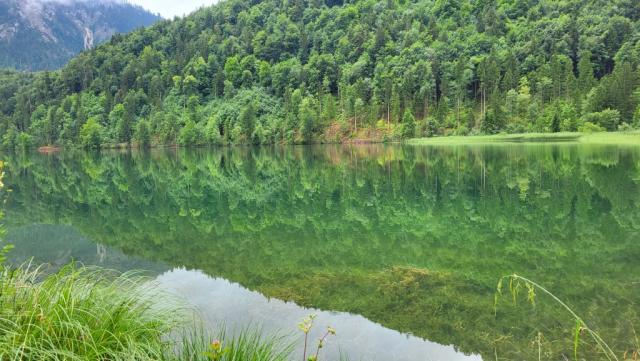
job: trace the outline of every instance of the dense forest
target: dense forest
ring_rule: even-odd
[[[640,9],[634,0],[389,0],[385,1],[363,0],[227,0],[186,17],[160,23],[124,36],[116,35],[107,43],[80,55],[59,71],[28,74],[5,72],[0,77],[0,132],[5,148],[50,145],[97,147],[120,144],[150,145],[155,144],[298,143],[372,139],[380,140],[439,135],[509,132],[610,131],[640,126],[639,90],[640,34]]]

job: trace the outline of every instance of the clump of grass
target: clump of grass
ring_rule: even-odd
[[[15,269],[4,269],[0,277],[0,354],[9,359],[16,360],[160,360],[168,346],[164,336],[179,324],[181,316],[177,304],[159,292],[153,284],[133,274],[116,275],[108,271],[68,265],[52,275],[44,276],[39,270],[26,267]]]
[[[197,323],[191,310],[183,306],[179,299],[159,290],[156,284],[145,278],[132,273],[120,274],[102,269],[83,267],[71,264],[52,274],[46,275],[38,269],[26,266],[15,269],[0,268],[0,360],[22,360],[171,361],[286,361],[291,352],[291,346],[286,345],[280,337],[262,337],[259,329],[246,330],[233,338],[222,331],[214,339],[201,327],[194,327]]]
[[[512,274],[501,278],[497,285],[494,303],[494,311],[497,311],[498,300],[503,295],[504,280],[508,282],[509,291],[515,304],[521,291],[525,290],[527,294],[527,301],[535,306],[536,294],[536,290],[540,291],[553,299],[558,304],[572,317],[575,322],[573,330],[573,347],[574,359],[578,361],[578,350],[581,339],[581,335],[585,333],[589,335],[608,361],[619,361],[618,357],[612,349],[602,338],[598,333],[594,330],[564,302],[551,292],[539,284],[522,276],[516,274]],[[538,346],[540,344],[538,339]]]
[[[231,338],[224,328],[216,334],[212,334],[200,328],[196,328],[182,332],[181,339],[175,346],[175,351],[167,357],[165,361],[244,361],[248,360],[255,361],[288,361],[293,349],[293,344],[287,342],[284,337],[278,335],[264,336],[259,328],[247,328]]]

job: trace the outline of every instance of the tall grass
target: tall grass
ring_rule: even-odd
[[[210,361],[214,359],[224,361],[288,361],[293,350],[293,344],[286,341],[285,337],[277,335],[263,336],[260,328],[248,328],[231,337],[224,328],[214,335],[201,328],[184,330],[181,334],[180,341],[174,346],[174,352],[165,357],[167,361]],[[219,358],[212,356],[211,347],[220,341]],[[217,340],[228,340],[227,342]]]
[[[16,269],[3,268],[0,272],[0,360],[62,360],[139,361],[154,360],[167,361],[188,360],[197,361],[211,360],[207,353],[213,340],[201,327],[194,327],[194,314],[177,299],[159,290],[154,283],[135,274],[122,274],[95,268],[79,267],[72,264],[53,274],[45,275],[37,269],[27,266]],[[235,337],[229,337],[224,332],[216,336],[225,343],[225,352],[218,360],[286,361],[291,349],[278,338],[261,338],[259,331],[246,331]],[[186,334],[184,330],[190,330],[187,337],[176,337],[177,334]]]
[[[161,295],[152,284],[132,274],[115,275],[107,271],[70,265],[51,275],[44,277],[39,270],[27,267],[11,270],[5,268],[0,279],[0,353],[5,359],[20,360],[156,360],[163,357],[167,345],[163,337],[180,323],[179,307],[165,295]]]

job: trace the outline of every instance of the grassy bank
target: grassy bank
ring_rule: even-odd
[[[585,133],[570,132],[556,133],[533,133],[511,134],[505,134],[474,136],[457,136],[445,137],[417,138],[406,141],[408,144],[421,145],[462,145],[485,144],[510,143],[564,143],[568,142],[590,144],[635,145],[640,145],[640,132],[636,131],[632,132],[619,132]]]
[[[277,338],[263,338],[257,330],[243,333],[235,337],[226,337],[224,333],[212,336],[195,325],[193,313],[181,305],[180,301],[160,291],[154,283],[132,274],[118,275],[106,270],[77,267],[70,265],[51,275],[45,275],[40,271],[27,268],[2,269],[0,277],[0,358],[4,360],[157,360],[166,361],[189,360],[230,360],[283,361],[289,359],[290,349]]]

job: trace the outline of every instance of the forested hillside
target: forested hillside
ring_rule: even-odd
[[[159,16],[152,14],[140,7],[116,0],[0,0],[0,67],[23,70],[45,70],[58,69],[83,50],[90,48],[107,40],[115,33],[126,33],[139,27],[151,25],[159,20]]]
[[[182,19],[167,21],[125,36],[115,36],[111,41],[72,60],[62,71],[32,75],[4,74],[13,80],[2,79],[0,93],[13,95],[1,98],[3,145],[10,148],[34,145],[81,145],[93,147],[122,143],[147,144],[190,144],[306,142],[369,138],[377,139],[474,133],[585,131],[626,129],[639,126],[640,9],[634,0],[390,0],[386,1],[358,0],[343,3],[339,0],[227,0]]]

